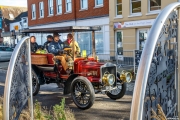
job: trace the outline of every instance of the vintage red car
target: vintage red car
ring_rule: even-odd
[[[95,31],[102,29],[99,27],[92,27],[74,26],[70,26],[68,27],[47,28],[39,29],[31,29],[23,30],[22,32],[26,34],[31,33],[51,33],[55,32],[62,33],[67,33],[71,32],[73,34],[74,32],[91,31],[92,31],[92,57],[77,57],[72,59],[74,59],[73,66],[73,71],[71,74],[67,74],[64,70],[60,62],[57,61],[53,59],[54,55],[49,53],[47,54],[31,54],[33,60],[33,56],[34,57],[40,61],[46,58],[47,62],[48,63],[32,63],[32,68],[33,90],[33,95],[34,95],[38,94],[40,87],[40,85],[52,83],[63,84],[64,88],[64,94],[71,94],[73,100],[77,107],[81,109],[86,109],[90,108],[93,104],[95,100],[95,94],[100,93],[104,93],[110,98],[114,100],[122,98],[125,94],[126,90],[126,83],[131,81],[132,77],[131,73],[123,71],[121,74],[117,71],[117,65],[109,62],[107,63],[98,62],[98,60],[96,56],[95,47]],[[67,49],[64,49],[64,54],[66,54],[69,49],[65,48]]]

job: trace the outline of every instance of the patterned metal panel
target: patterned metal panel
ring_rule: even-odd
[[[154,111],[158,111],[157,108],[158,103],[162,108],[167,118],[168,117],[174,117],[177,115],[176,108],[177,103],[176,100],[175,76],[176,63],[177,55],[176,57],[177,47],[177,30],[178,24],[177,19],[178,19],[177,15],[177,11],[173,11],[168,17],[165,24],[164,25],[160,34],[155,48],[153,57],[149,73],[146,90],[144,102],[144,107],[143,120],[151,120],[152,114],[152,108]]]
[[[14,120],[18,120],[19,117],[22,111],[27,105],[28,99],[31,98],[31,105],[32,105],[32,94],[31,89],[32,91],[32,86],[30,78],[31,78],[30,74],[31,72],[30,52],[30,48],[29,39],[27,38],[23,40],[21,40],[21,42],[16,47],[11,58],[10,63],[8,69],[6,80],[4,95],[5,95],[4,101],[4,105],[3,109],[6,114],[4,117],[4,119]],[[29,108],[33,108],[31,107],[33,106],[29,106]],[[33,111],[31,110],[30,110],[31,112]]]

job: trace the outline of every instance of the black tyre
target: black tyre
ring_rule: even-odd
[[[33,92],[33,96],[37,95],[40,89],[40,87],[39,80],[35,72],[34,71],[33,69],[32,72],[32,86]]]
[[[71,86],[71,95],[74,102],[77,107],[84,110],[84,109],[88,109],[89,108],[94,104],[95,96],[94,89],[91,83],[87,78],[83,77],[79,76],[81,77],[77,77],[72,81]]]
[[[120,73],[117,73],[117,89],[116,89],[109,91],[106,93],[108,97],[114,100],[122,98],[125,94],[126,93],[126,89],[127,83],[121,83],[120,78]]]

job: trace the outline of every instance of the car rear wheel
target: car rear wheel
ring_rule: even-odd
[[[74,79],[71,84],[71,95],[76,106],[81,109],[87,109],[91,107],[94,103],[95,97],[94,89],[91,83],[87,78],[82,77],[78,77]]]
[[[125,94],[126,92],[126,88],[127,84],[126,83],[122,83],[120,80],[120,73],[117,73],[117,88],[107,92],[106,93],[108,97],[114,100],[122,98]]]
[[[33,96],[37,95],[40,89],[39,79],[38,78],[34,70],[32,70],[32,86],[33,92]]]

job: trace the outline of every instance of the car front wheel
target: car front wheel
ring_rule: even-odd
[[[95,99],[95,96],[94,89],[91,83],[87,78],[83,77],[78,77],[74,79],[71,84],[71,95],[74,102],[77,107],[81,109],[86,109],[90,108],[93,104]]]
[[[120,73],[117,73],[117,88],[107,92],[106,93],[108,97],[114,100],[122,98],[125,94],[126,93],[126,89],[127,83],[122,83],[120,80]]]

